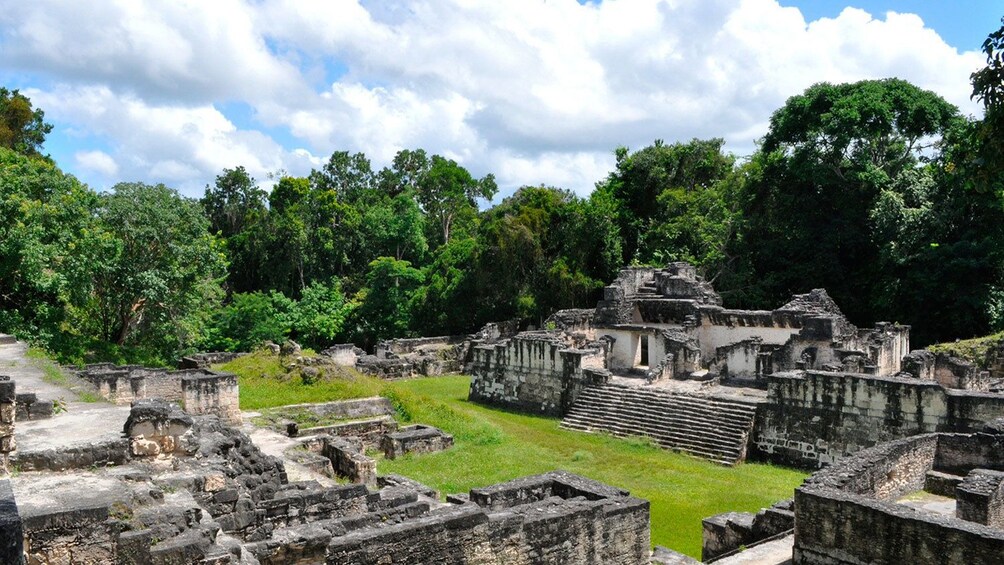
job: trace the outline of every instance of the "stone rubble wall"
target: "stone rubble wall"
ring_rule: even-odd
[[[177,369],[207,369],[213,365],[227,363],[248,354],[244,352],[205,352],[203,353],[198,353],[183,357],[178,362]]]
[[[381,442],[381,448],[386,458],[392,460],[409,453],[432,453],[448,449],[453,446],[453,436],[445,433],[436,427],[421,425],[413,425],[402,428],[398,431],[385,434]]]
[[[54,414],[55,404],[52,400],[46,400],[38,399],[36,393],[16,393],[16,400],[17,420],[25,421],[32,420],[38,420],[51,418]]]
[[[599,564],[648,565],[651,553],[647,501],[626,496],[619,491],[610,497],[564,483],[568,474],[554,473],[498,485],[494,492],[509,500],[526,502],[498,507],[482,506],[474,500],[481,498],[472,490],[471,502],[434,511],[425,516],[383,528],[354,532],[333,540],[328,548],[327,564],[372,564],[386,562],[387,556],[394,556],[394,562],[416,564],[461,563],[471,565],[485,565],[501,563],[526,564]],[[567,499],[561,494],[580,493]],[[587,483],[586,479],[575,477],[576,482]]]
[[[984,423],[1004,415],[1004,395],[945,389],[936,383],[919,379],[811,371],[774,374],[768,377],[768,402],[759,409],[753,436],[753,458],[803,467],[815,468],[881,442],[929,432],[942,431],[966,432],[980,429]]]
[[[0,376],[0,466],[3,470],[7,471],[9,455],[17,448],[14,434],[17,413],[16,398],[16,384],[9,376]]]
[[[973,469],[961,482],[956,489],[956,518],[982,524],[999,529],[1004,529],[1004,472],[985,469]]]

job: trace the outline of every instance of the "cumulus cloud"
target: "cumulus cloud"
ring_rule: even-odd
[[[610,0],[582,5],[573,0],[519,0],[473,3],[460,0],[396,2],[281,0],[162,3],[97,1],[78,8],[49,0],[28,3],[0,0],[0,72],[31,73],[56,86],[35,88],[32,99],[63,127],[87,131],[106,140],[119,173],[199,190],[223,168],[242,164],[259,176],[280,168],[301,175],[336,150],[363,151],[381,166],[399,149],[420,147],[459,160],[477,174],[496,173],[504,194],[523,184],[562,186],[586,195],[612,166],[615,146],[641,147],[658,138],[668,141],[724,136],[728,149],[747,155],[764,132],[771,112],[816,81],[838,82],[895,76],[937,92],[969,114],[980,110],[969,98],[968,75],[984,63],[978,52],[958,53],[914,14],[872,14],[849,7],[837,16],[807,23],[797,9],[781,7],[775,0]],[[254,110],[250,122],[241,122],[219,110],[229,101],[243,102]],[[74,159],[78,166],[106,174],[95,154]]]
[[[115,177],[119,171],[119,167],[113,158],[105,152],[98,150],[76,152],[74,156],[76,164],[83,169],[95,172],[107,178]]]

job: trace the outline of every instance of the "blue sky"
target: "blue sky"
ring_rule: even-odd
[[[477,175],[495,173],[503,196],[523,185],[553,185],[585,195],[611,170],[615,147],[641,148],[657,138],[670,141],[723,136],[727,149],[741,156],[751,154],[771,115],[786,99],[818,81],[842,82],[896,76],[938,93],[968,114],[979,115],[980,108],[969,99],[968,75],[984,63],[978,47],[1004,14],[1004,0],[917,1],[667,0],[509,0],[503,2],[339,0],[217,0],[206,2],[98,0],[68,4],[59,0],[0,0],[0,84],[26,92],[56,127],[45,147],[63,168],[100,190],[120,181],[163,182],[195,197],[226,167],[244,166],[267,187],[267,177],[279,171],[303,176],[338,149],[365,153],[377,168],[387,165],[399,149],[422,148],[457,160]]]
[[[781,5],[798,7],[808,21],[814,20],[824,17],[837,17],[843,9],[849,6],[863,9],[875,15],[880,15],[890,11],[917,14],[949,44],[961,50],[980,49],[988,34],[1000,27],[1000,19],[1004,14],[1004,0],[879,0],[852,2],[837,0],[782,0]]]

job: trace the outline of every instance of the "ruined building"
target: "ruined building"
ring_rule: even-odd
[[[909,352],[909,326],[881,323],[871,330],[854,327],[822,288],[795,297],[771,312],[724,309],[720,295],[686,263],[673,263],[663,269],[631,268],[623,270],[594,309],[561,311],[550,319],[545,330],[524,332],[507,339],[474,341],[467,366],[473,376],[470,399],[562,417],[564,428],[652,437],[663,446],[732,465],[750,456],[812,468],[882,441],[932,431],[970,431],[1004,413],[1004,396],[991,392],[988,376],[962,364],[921,352]]]
[[[309,411],[336,423],[317,427],[282,426],[283,433],[241,423],[234,375],[196,369],[169,371],[107,365],[89,366],[73,379],[111,402],[60,401],[56,411],[52,399],[73,393],[42,378],[42,371],[24,361],[24,344],[0,342],[5,375],[0,377],[0,454],[15,472],[0,482],[0,563],[55,564],[306,564],[575,563],[648,565],[651,555],[648,502],[592,480],[558,471],[475,489],[442,502],[434,490],[397,475],[380,476],[365,449],[377,446],[389,457],[450,448],[452,437],[428,426],[397,427],[385,398],[283,407],[288,411]],[[332,481],[334,475],[350,483]]]

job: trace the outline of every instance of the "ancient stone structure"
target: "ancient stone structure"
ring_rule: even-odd
[[[474,375],[470,392],[470,399],[544,414],[559,415],[567,412],[581,388],[591,383],[604,382],[605,376],[589,369],[602,370],[604,366],[604,349],[600,345],[578,348],[554,332],[523,332],[512,338],[491,344],[476,343],[472,348],[468,372]]]
[[[883,444],[848,457],[813,475],[795,493],[794,563],[820,564],[851,563],[954,563],[981,564],[999,563],[1004,551],[1004,531],[999,520],[1001,507],[1000,480],[1004,464],[1004,438],[997,428],[984,433],[962,434],[938,433],[920,435]],[[930,510],[910,502],[917,492],[934,490],[944,493],[945,475],[955,477],[955,509]]]
[[[133,365],[119,366],[108,363],[88,365],[77,372],[77,376],[94,385],[98,393],[111,402],[127,405],[137,400],[155,398],[179,403],[188,412],[194,414],[214,414],[229,422],[240,423],[240,416],[237,378],[234,374],[201,369],[166,370]]]
[[[227,363],[242,356],[246,355],[246,353],[240,352],[207,352],[203,353],[198,353],[182,357],[178,362],[177,369],[208,369],[213,365]]]
[[[382,438],[381,447],[386,459],[394,459],[409,453],[431,453],[449,449],[453,444],[453,436],[445,433],[441,430],[432,426],[418,424],[404,427],[395,432],[386,433]]]
[[[874,329],[860,329],[851,324],[823,289],[794,296],[788,303],[772,311],[727,310],[715,290],[686,263],[672,263],[664,269],[630,268],[622,271],[593,310],[562,310],[545,323],[546,330],[523,332],[506,339],[473,339],[467,370],[473,375],[470,399],[538,413],[563,416],[563,428],[653,437],[660,445],[729,465],[751,457],[813,469],[880,442],[933,431],[969,432],[1004,414],[1004,396],[992,391],[993,377],[962,360],[925,351],[909,352],[909,327],[879,322]]]
[[[15,424],[17,412],[16,405],[16,386],[9,376],[0,376],[0,466],[5,473],[7,471],[10,453],[16,449],[16,441],[14,435]]]
[[[773,461],[804,467],[814,467],[835,462],[841,457],[884,441],[937,431],[969,432],[981,429],[984,423],[1004,416],[1004,395],[963,389],[947,388],[930,373],[923,373],[927,378],[917,378],[906,372],[900,376],[882,376],[814,371],[799,371],[768,376],[768,401],[761,406],[753,439],[757,456]]]
[[[330,359],[333,364],[353,367],[363,373],[386,379],[396,379],[457,373],[461,371],[469,343],[469,336],[443,336],[407,339],[397,339],[382,341],[377,344],[373,355],[368,355],[362,350],[351,344],[341,344],[335,345],[320,352],[322,356]]]

